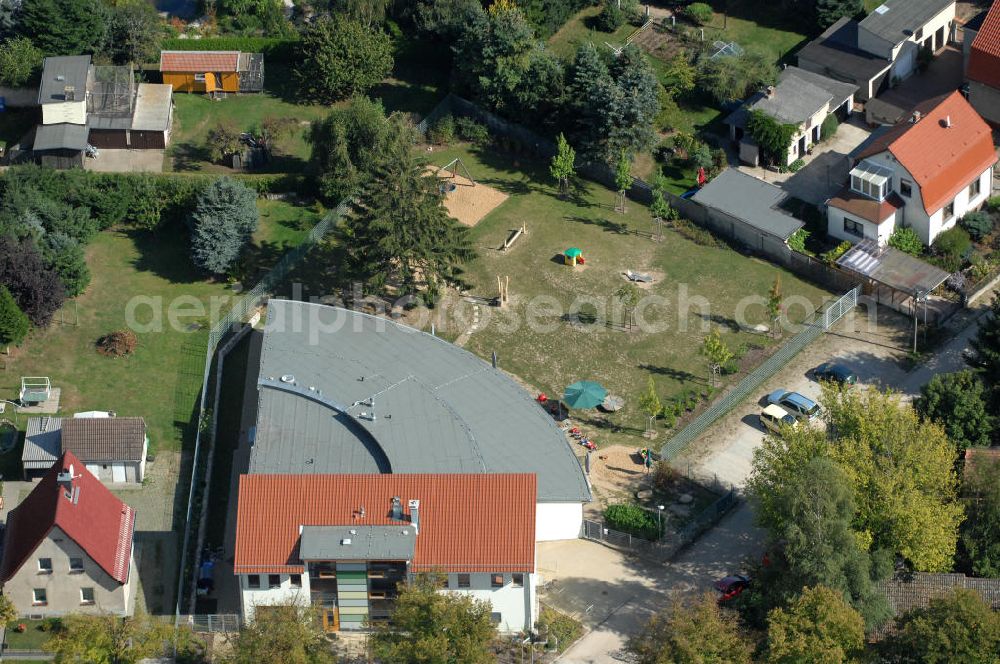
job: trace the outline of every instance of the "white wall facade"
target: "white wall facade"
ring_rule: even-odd
[[[583,504],[578,502],[568,503],[540,503],[536,503],[536,513],[535,536],[536,541],[546,541],[578,539],[582,531],[583,519]]]
[[[466,589],[458,588],[458,574],[448,574],[448,592],[461,593],[476,599],[490,602],[494,613],[500,613],[497,629],[503,633],[514,633],[533,629],[538,616],[537,581],[535,574],[523,574],[523,587],[514,586],[512,573],[502,574],[503,586],[498,588],[491,587],[493,574],[481,573],[469,574],[470,587]]]
[[[868,221],[850,213],[830,205],[827,210],[828,228],[828,234],[839,240],[846,240],[856,244],[864,239],[875,239],[881,247],[886,245],[890,236],[895,228],[899,212],[895,213],[891,218],[879,224]],[[847,219],[861,223],[863,227],[863,238],[845,231],[845,223]]]
[[[81,101],[50,103],[42,104],[42,124],[51,124],[66,123],[84,125],[86,124],[86,100],[79,100]]]
[[[992,166],[958,192],[953,200],[954,204],[954,214],[949,217],[944,216],[945,207],[936,211],[929,217],[927,229],[928,231],[927,240],[919,228],[915,229],[919,233],[926,244],[932,244],[939,234],[955,226],[958,220],[970,212],[977,210],[989,197],[992,187]],[[979,184],[979,193],[972,196],[971,185],[978,180]]]
[[[268,587],[268,574],[255,575],[260,578],[260,589],[250,588],[248,578],[253,575],[242,574],[238,576],[240,586],[242,614],[244,621],[252,621],[256,606],[267,606],[297,604],[303,606],[309,606],[310,600],[309,578],[307,573],[302,573],[301,578],[301,587],[292,586],[290,574],[280,574],[280,587],[272,589]]]

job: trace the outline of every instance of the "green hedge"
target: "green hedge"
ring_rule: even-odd
[[[637,505],[629,503],[609,505],[605,510],[604,517],[608,526],[614,529],[654,541],[660,538],[660,524],[657,516]]]
[[[174,38],[164,40],[161,46],[162,50],[180,50],[184,51],[205,50],[239,51],[257,53],[263,53],[265,57],[265,72],[268,61],[288,62],[292,60],[295,46],[299,41],[294,39],[259,37],[246,37],[235,36],[231,37],[218,37],[198,39],[184,39]]]
[[[122,226],[153,228],[165,224],[183,222],[193,208],[197,195],[219,175],[173,173],[167,174],[101,173],[77,169],[57,170],[28,165],[12,167],[0,178],[0,199],[6,186],[30,187],[55,200],[62,201],[74,207],[87,207],[100,229]],[[251,175],[239,174],[233,177],[260,194],[304,191],[305,179],[302,175],[274,174]]]

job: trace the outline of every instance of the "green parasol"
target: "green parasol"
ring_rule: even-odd
[[[576,409],[587,409],[594,408],[603,403],[604,400],[608,393],[606,389],[598,383],[591,381],[579,381],[567,387],[563,397],[563,400],[568,407]]]

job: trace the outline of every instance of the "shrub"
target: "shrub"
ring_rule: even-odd
[[[456,128],[454,118],[450,115],[444,115],[435,122],[428,130],[428,140],[432,143],[439,145],[446,145],[454,140]]]
[[[711,148],[704,142],[698,141],[692,148],[689,153],[688,160],[688,165],[697,169],[701,168],[710,169],[714,163]]]
[[[674,227],[679,234],[697,244],[702,246],[713,247],[721,247],[725,245],[710,232],[702,228],[697,226],[687,219],[680,218],[675,221]]]
[[[607,525],[613,529],[655,541],[660,536],[660,529],[657,516],[637,505],[628,503],[610,505],[605,509],[604,516]]]
[[[680,478],[680,474],[666,460],[660,460],[655,463],[652,470],[652,476],[651,478],[653,487],[660,493],[666,493],[672,490],[674,486]]]
[[[454,119],[455,131],[459,138],[472,143],[478,146],[484,146],[489,144],[491,140],[491,135],[487,127],[471,118],[467,117],[458,117]]]
[[[547,606],[542,606],[539,617],[536,623],[536,631],[547,639],[546,648],[561,652],[578,639],[583,633],[582,623],[572,617],[555,610]]]
[[[821,257],[823,261],[830,265],[835,264],[838,259],[842,256],[854,245],[849,241],[843,241],[833,249],[822,254]]]
[[[636,14],[637,4],[636,0],[605,0],[604,6],[601,13],[595,18],[597,29],[607,32],[612,32],[623,26],[627,22]]]
[[[799,228],[788,240],[788,246],[795,251],[802,253],[808,253],[805,246],[807,240],[811,233],[804,228]]]
[[[947,264],[952,265],[956,263],[960,266],[962,261],[965,257],[971,248],[971,239],[969,233],[960,227],[956,226],[942,233],[934,240],[933,247],[936,253],[947,261]]]
[[[839,121],[835,115],[829,114],[824,120],[821,126],[820,135],[820,141],[826,141],[833,137],[837,132],[839,128]]]
[[[134,331],[127,329],[121,329],[113,332],[100,338],[97,342],[97,351],[101,354],[110,357],[127,357],[134,353],[137,346],[137,337]]]
[[[967,213],[959,222],[960,226],[967,231],[974,240],[980,240],[987,235],[991,233],[994,227],[994,221],[992,217],[988,212],[981,211]]]
[[[991,198],[987,201],[986,205],[990,211],[1000,211],[1000,196],[996,196]]]
[[[779,170],[781,172],[788,172],[795,173],[802,169],[805,164],[804,160],[800,158],[796,160],[784,167],[780,167]]]
[[[915,231],[909,227],[898,227],[892,233],[888,241],[889,246],[906,253],[914,256],[918,256],[923,252],[924,248],[922,241]]]
[[[712,20],[713,12],[709,4],[702,2],[694,2],[685,9],[685,13],[691,20],[700,25],[704,25],[708,23]]]

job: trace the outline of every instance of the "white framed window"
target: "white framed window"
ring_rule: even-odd
[[[297,588],[302,588],[302,578],[300,574],[290,574],[290,583],[292,587]]]
[[[84,565],[82,557],[70,557],[69,561],[70,571],[72,573],[78,573],[84,571]]]
[[[512,576],[512,587],[522,588],[524,585],[524,573],[513,573]]]
[[[951,219],[955,216],[955,204],[954,199],[944,207],[944,209],[942,221],[947,221]]]
[[[261,584],[260,583],[260,575],[255,574],[251,574],[247,576],[247,584],[248,588],[253,589],[259,589]]]
[[[276,574],[268,574],[268,589],[276,589],[281,587],[281,580],[280,575]]]
[[[43,606],[47,605],[47,591],[43,588],[34,588],[33,591],[33,595],[32,606]]]
[[[970,184],[969,189],[969,196],[970,200],[980,195],[981,191],[981,181],[978,177]]]
[[[194,74],[194,80],[197,82],[205,82],[206,80],[206,74],[202,73],[198,74]]]
[[[457,574],[457,588],[471,588],[471,578],[470,574]]]
[[[864,227],[863,223],[846,217],[844,219],[844,231],[848,234],[863,238],[864,236]]]
[[[52,558],[43,557],[38,559],[38,569],[39,573],[45,573],[47,574],[52,573],[53,569],[52,564]]]
[[[95,604],[95,595],[93,587],[84,587],[80,589],[80,605],[91,605]]]
[[[912,196],[912,184],[910,181],[901,179],[900,182],[900,194],[903,196],[908,198]]]
[[[503,587],[504,583],[504,574],[491,574],[491,588],[499,588]]]

